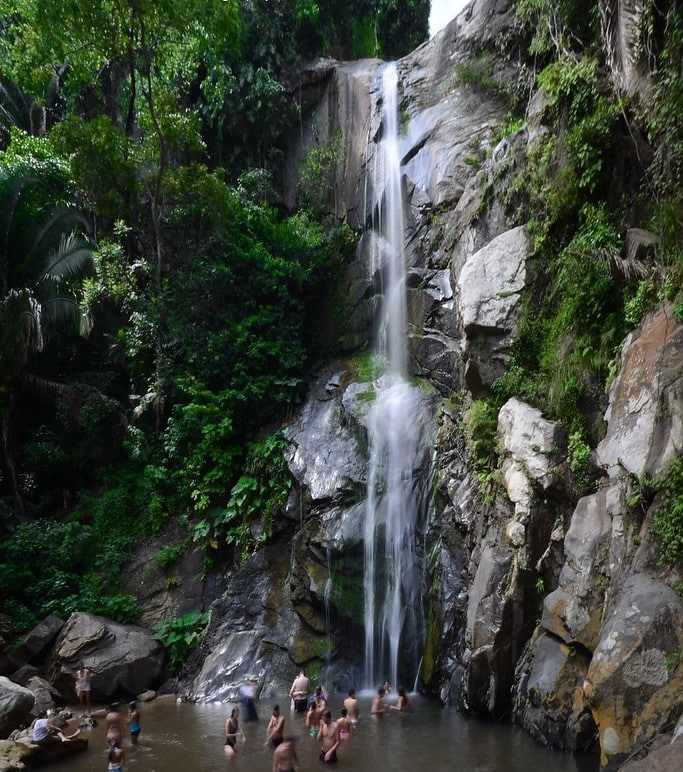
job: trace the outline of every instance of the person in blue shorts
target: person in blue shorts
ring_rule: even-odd
[[[128,718],[131,740],[132,745],[137,745],[138,738],[141,730],[140,718],[140,714],[135,701],[129,703],[129,707]]]

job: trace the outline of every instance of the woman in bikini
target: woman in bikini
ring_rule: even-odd
[[[336,723],[339,730],[339,734],[340,740],[344,740],[349,739],[353,725],[351,721],[348,717],[348,709],[345,707],[341,707],[341,717],[337,719]]]

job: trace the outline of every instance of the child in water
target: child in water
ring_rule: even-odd
[[[135,701],[129,703],[128,719],[130,731],[131,741],[132,745],[137,745],[138,737],[141,731],[140,718],[140,714]]]
[[[306,725],[308,726],[311,736],[317,737],[319,729],[319,717],[315,701],[311,702],[306,716]]]

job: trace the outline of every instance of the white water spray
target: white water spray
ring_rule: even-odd
[[[407,676],[415,679],[422,648],[424,625],[421,608],[422,576],[417,556],[416,536],[420,515],[425,513],[430,475],[424,471],[429,450],[426,399],[421,390],[407,381],[407,308],[405,277],[404,220],[398,129],[398,83],[396,65],[390,63],[382,71],[382,117],[381,138],[377,148],[374,189],[383,193],[373,227],[377,233],[372,257],[373,273],[378,270],[384,278],[382,318],[377,337],[377,354],[386,371],[375,383],[375,396],[368,418],[370,454],[366,516],[364,526],[365,562],[364,602],[366,684],[371,687],[388,678],[395,686],[399,681],[399,661],[413,660]]]

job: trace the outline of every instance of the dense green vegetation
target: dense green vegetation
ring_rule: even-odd
[[[495,415],[505,400],[514,395],[541,407],[546,415],[562,422],[569,436],[570,468],[578,492],[589,490],[595,477],[590,473],[589,450],[600,437],[607,388],[616,370],[621,343],[627,332],[637,326],[645,314],[666,298],[674,302],[674,312],[683,319],[683,121],[681,66],[683,59],[683,17],[677,3],[645,3],[646,28],[642,33],[654,90],[647,105],[617,92],[605,69],[598,4],[577,0],[518,0],[515,7],[526,76],[507,97],[507,103],[526,106],[531,91],[543,94],[543,122],[550,130],[535,142],[527,156],[515,159],[499,182],[502,197],[514,219],[529,224],[535,240],[533,267],[536,280],[524,299],[523,319],[507,373],[495,383],[491,394],[470,410],[471,447],[479,475],[487,482],[496,463]],[[654,235],[650,263],[625,258],[625,234],[629,227],[645,228]],[[513,114],[508,123],[518,128]]]
[[[159,555],[158,566],[169,566],[187,549],[222,550],[238,559],[272,536],[290,485],[283,461],[282,419],[301,396],[307,367],[328,343],[314,323],[339,266],[352,252],[352,233],[322,215],[324,185],[342,149],[337,136],[305,162],[297,212],[279,207],[276,186],[285,136],[297,122],[299,106],[285,84],[298,61],[323,54],[346,58],[402,55],[426,38],[429,3],[424,0],[284,0],[196,0],[57,2],[53,0],[0,0],[0,597],[17,635],[47,613],[96,612],[127,622],[135,617],[135,599],[120,592],[119,575],[134,544],[180,522],[187,541]],[[683,21],[679,4],[646,2],[644,39],[654,86],[649,104],[631,103],[615,91],[604,68],[598,5],[587,0],[518,0],[516,33],[523,76],[515,87],[497,82],[490,51],[480,52],[454,76],[503,99],[512,111],[509,131],[518,130],[531,91],[543,91],[548,132],[507,179],[509,217],[531,225],[535,241],[534,290],[526,296],[521,333],[508,371],[469,413],[468,424],[477,475],[487,485],[496,466],[495,416],[511,394],[529,400],[568,428],[571,471],[579,491],[592,485],[589,459],[621,340],[665,296],[682,317]],[[663,503],[653,528],[671,548],[663,557],[679,560],[681,474],[676,465],[657,482]],[[182,661],[206,619],[198,614],[170,621],[157,631]],[[624,259],[624,232],[635,225],[654,232],[655,259],[646,267]]]
[[[299,108],[285,82],[300,60],[318,56],[401,56],[426,39],[429,4],[427,0],[355,0],[341,5],[330,0],[118,1],[0,0],[0,331],[0,423],[0,592],[15,635],[46,614],[86,610],[128,622],[136,617],[135,599],[120,593],[120,573],[133,545],[180,521],[187,541],[159,555],[158,566],[171,565],[189,548],[216,550],[243,557],[271,536],[289,488],[279,424],[300,396],[307,364],[328,343],[313,322],[339,263],[353,253],[350,231],[326,218],[302,189],[301,206],[293,213],[278,207],[274,184],[286,134],[296,124]],[[170,621],[158,634],[183,659],[204,617]],[[320,184],[325,159],[310,159],[311,183]]]

